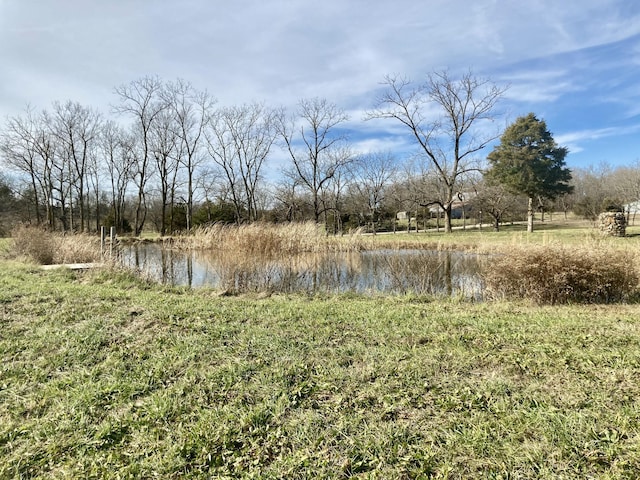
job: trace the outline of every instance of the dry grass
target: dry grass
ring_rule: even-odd
[[[486,296],[492,298],[528,298],[539,304],[574,303],[610,303],[630,300],[637,296],[640,279],[639,268],[632,251],[613,248],[600,243],[580,247],[555,244],[543,246],[538,245],[516,246],[495,257],[495,261],[487,262],[485,268]]]
[[[53,264],[76,263],[95,262],[100,260],[100,241],[99,237],[86,234],[77,234],[65,235],[49,232],[38,228],[23,226],[18,226],[12,232],[12,251],[16,256],[25,258],[38,264]]]
[[[365,240],[358,232],[344,237],[336,237],[328,236],[322,226],[311,222],[304,223],[276,224],[249,224],[240,226],[217,224],[200,228],[190,235],[178,238],[175,243],[179,248],[200,249],[211,249],[234,253],[240,255],[258,255],[263,256],[306,253],[318,253],[330,251],[353,251],[363,249]]]

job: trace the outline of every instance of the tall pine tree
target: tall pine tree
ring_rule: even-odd
[[[501,184],[513,193],[526,195],[529,201],[528,206],[528,232],[533,232],[533,198],[542,198],[553,199],[562,194],[571,192],[574,188],[568,184],[571,179],[571,173],[565,164],[565,158],[568,152],[567,148],[558,146],[543,120],[539,119],[531,112],[526,116],[520,117],[510,126],[506,129],[501,138],[501,142],[488,156],[490,167],[486,173],[486,177],[490,183]]]

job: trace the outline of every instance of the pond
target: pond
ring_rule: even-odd
[[[123,245],[119,256],[123,264],[156,281],[170,285],[196,287],[209,287],[236,293],[250,292],[313,293],[342,293],[351,292],[363,294],[403,294],[407,293],[458,296],[481,299],[483,286],[480,274],[481,263],[487,260],[485,256],[455,252],[415,250],[382,250],[342,253],[309,254],[275,258],[233,257],[222,252],[206,251],[188,251],[169,249],[156,244]]]

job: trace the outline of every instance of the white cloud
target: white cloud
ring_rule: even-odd
[[[570,132],[558,135],[555,138],[556,142],[561,145],[566,144],[573,144],[586,141],[591,141],[614,136],[622,136],[640,132],[640,124],[623,127],[611,127],[589,130],[585,130]]]
[[[53,100],[76,100],[101,108],[116,101],[112,89],[146,75],[158,75],[164,79],[185,78],[199,88],[205,88],[224,105],[261,101],[274,105],[294,105],[300,98],[323,97],[354,113],[372,107],[384,75],[397,73],[419,81],[432,71],[448,68],[454,73],[469,70],[512,84],[504,99],[512,105],[552,111],[561,100],[572,95],[585,95],[585,101],[615,104],[629,115],[637,114],[637,96],[627,84],[639,61],[640,41],[623,52],[613,52],[610,59],[594,61],[587,49],[611,44],[640,34],[640,3],[623,0],[594,0],[509,2],[494,0],[432,0],[425,2],[410,0],[326,0],[320,3],[303,0],[242,0],[212,2],[208,0],[161,1],[152,0],[88,2],[84,0],[0,0],[0,116],[19,113],[29,101],[38,108],[48,108]],[[402,132],[392,123],[364,123],[354,116],[351,125],[366,135],[378,134],[381,145]],[[622,85],[616,85],[609,98],[601,91],[592,93],[593,84],[603,84],[614,69],[628,69]],[[597,123],[600,117],[593,116],[593,131],[607,127]],[[366,139],[365,146],[377,143]]]
[[[564,133],[555,136],[556,143],[569,149],[569,155],[587,152],[590,145],[602,139],[607,139],[611,137],[622,137],[640,132],[640,124],[623,127],[609,127],[597,129],[589,129]],[[632,157],[627,160],[631,161]],[[638,156],[636,154],[634,158]]]

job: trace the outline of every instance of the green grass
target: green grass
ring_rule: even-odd
[[[0,478],[640,478],[640,309],[639,305],[535,307],[522,303],[467,303],[411,297],[386,298],[273,296],[220,297],[207,290],[188,291],[146,284],[126,274],[110,271],[80,274],[64,271],[45,272],[18,263],[0,262]]]
[[[481,229],[469,227],[465,230],[457,229],[450,233],[431,231],[407,234],[404,230],[394,234],[383,233],[367,237],[373,244],[382,247],[392,247],[402,246],[406,247],[446,249],[461,249],[483,251],[493,251],[513,245],[543,245],[554,243],[569,245],[600,244],[611,245],[622,248],[640,248],[640,226],[627,226],[627,238],[603,237],[595,227],[589,222],[572,218],[566,221],[556,213],[552,221],[536,222],[533,233],[527,233],[525,224],[501,225],[499,232],[494,232],[492,228],[486,226]]]
[[[9,252],[11,248],[12,244],[12,242],[10,238],[0,238],[0,257],[6,256]]]

